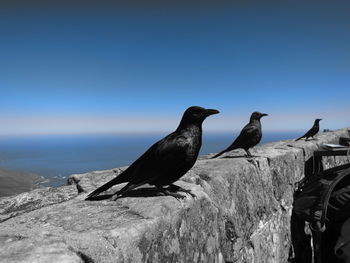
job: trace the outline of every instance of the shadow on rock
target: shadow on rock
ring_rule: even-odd
[[[117,197],[114,199],[119,199],[127,197],[150,197],[163,196],[165,195],[156,188],[150,187],[145,187],[147,188],[142,188],[136,189]],[[109,199],[113,197],[113,194],[104,194],[106,195],[101,195],[94,197],[91,198],[90,201],[97,201]]]
[[[223,156],[220,158],[225,159],[230,159],[241,158],[245,158],[248,156],[243,155],[241,156]]]

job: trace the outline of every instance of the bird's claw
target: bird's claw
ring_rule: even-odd
[[[162,192],[166,195],[171,196],[177,199],[178,200],[184,199],[186,196],[180,194],[175,192],[167,191]]]
[[[169,194],[171,195],[176,198],[176,199],[180,201],[180,200],[185,199],[186,196],[176,193],[172,193],[174,194]]]
[[[194,198],[197,197],[190,191],[192,190],[188,190],[176,185],[172,184],[173,185],[170,185],[168,189],[170,189],[177,192],[182,192],[186,193],[190,195]]]
[[[189,190],[183,189],[181,188],[179,191],[189,194],[191,196],[193,197],[191,198],[196,198],[196,195],[194,194]]]
[[[168,189],[160,189],[163,194],[165,195],[172,196],[178,200],[180,200],[186,198],[186,196],[179,193],[177,192],[183,192],[188,193],[192,196],[195,196],[188,190],[186,190],[179,187],[176,191],[172,191]],[[174,188],[172,187],[168,187],[172,189]]]

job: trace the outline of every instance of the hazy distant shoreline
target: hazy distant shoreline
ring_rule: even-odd
[[[40,176],[32,173],[28,173],[15,171],[4,170],[0,169],[0,197],[1,197],[18,194],[20,193],[29,191],[39,187],[39,183],[43,181],[43,178]]]

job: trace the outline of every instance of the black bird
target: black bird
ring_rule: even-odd
[[[86,200],[90,200],[97,195],[115,185],[127,182],[127,184],[113,195],[113,199],[118,197],[141,185],[148,184],[153,185],[166,195],[170,195],[179,198],[184,197],[176,193],[178,191],[186,192],[194,196],[191,192],[173,184],[176,181],[184,175],[188,170],[192,168],[198,156],[202,142],[202,122],[209,116],[220,112],[214,109],[207,109],[196,106],[192,106],[185,111],[178,127],[175,131],[153,145],[123,172],[115,178],[98,188],[87,196]],[[170,186],[165,189],[164,186]]]
[[[295,140],[296,141],[301,140],[299,139],[305,138],[305,141],[307,141],[309,137],[313,137],[312,138],[319,132],[319,122],[323,119],[315,119],[314,123],[311,129],[308,131],[302,136]]]
[[[251,157],[252,156],[250,152],[249,153],[249,148],[253,147],[259,143],[262,137],[262,133],[260,119],[264,116],[268,116],[268,114],[257,112],[253,112],[251,115],[249,123],[244,127],[239,135],[229,147],[217,154],[213,157],[211,158],[216,158],[224,153],[235,149],[242,148],[246,151],[247,155],[247,156]]]

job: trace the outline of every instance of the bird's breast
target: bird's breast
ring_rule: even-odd
[[[187,156],[190,158],[197,158],[201,145],[201,135],[194,131],[187,131],[189,132],[184,132],[179,141],[179,142],[183,148],[186,152],[186,156]]]

